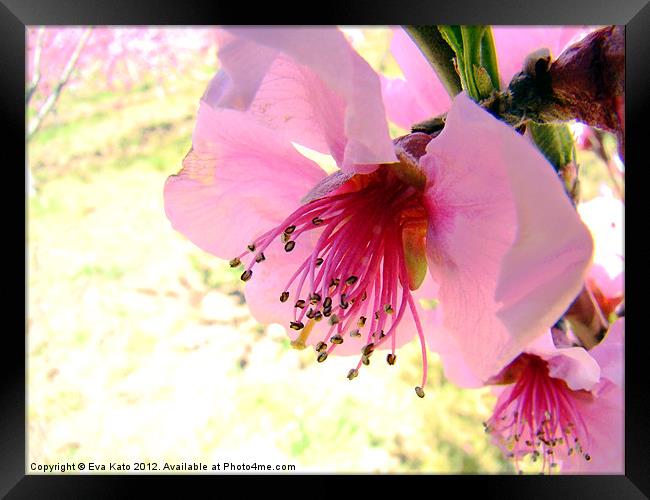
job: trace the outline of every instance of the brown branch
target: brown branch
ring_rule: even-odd
[[[565,50],[554,62],[548,55],[532,54],[526,62],[523,71],[514,76],[507,90],[492,97],[482,103],[492,113],[514,126],[530,121],[541,123],[563,122],[576,120],[596,128],[612,132],[617,135],[621,155],[624,159],[624,96],[625,80],[624,47],[624,26],[609,26],[591,33]]]

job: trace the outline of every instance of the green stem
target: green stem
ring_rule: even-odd
[[[418,47],[429,63],[437,74],[446,90],[452,98],[462,91],[460,79],[454,67],[453,60],[455,56],[454,52],[443,38],[435,25],[433,26],[404,26],[404,29]]]

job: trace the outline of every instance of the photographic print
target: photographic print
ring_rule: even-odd
[[[625,203],[625,25],[230,26],[32,26],[26,26],[27,353],[26,474],[279,474],[320,473],[624,475]]]
[[[625,164],[640,163],[638,121],[647,85],[640,84],[639,24],[626,26],[629,15],[543,15],[525,23],[515,16],[485,17],[485,24],[453,24],[442,10],[436,24],[340,24],[273,26],[229,23],[228,18],[180,16],[172,26],[167,10],[156,26],[139,13],[91,15],[80,6],[78,17],[15,10],[24,30],[24,97],[26,248],[24,454],[15,453],[18,477],[0,469],[4,484],[27,476],[12,492],[18,499],[53,493],[76,483],[114,485],[123,475],[183,475],[295,477],[306,475],[418,475],[505,480],[515,489],[522,484],[569,484],[576,493],[636,497],[645,465],[637,461],[646,451],[639,433],[638,381],[630,378],[632,342],[625,353]]]

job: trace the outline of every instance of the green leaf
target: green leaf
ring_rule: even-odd
[[[499,91],[500,87],[500,78],[499,76],[495,45],[491,27],[487,26],[484,32],[481,43],[481,55],[482,67],[486,68],[494,88]]]
[[[463,42],[463,55],[464,59],[465,75],[467,82],[467,91],[474,100],[479,101],[482,97],[477,84],[473,70],[474,66],[481,67],[481,40],[486,27],[483,26],[461,26],[461,30]]]
[[[569,164],[575,161],[575,149],[573,137],[567,124],[541,124],[529,122],[527,128],[536,145],[558,172]]]
[[[484,67],[477,67],[475,64],[473,67],[474,78],[479,94],[482,99],[489,97],[494,87],[493,86],[492,81],[488,72]]]
[[[479,101],[491,95],[493,91],[499,89],[499,79],[495,48],[490,26],[438,26],[439,31],[446,42],[450,45],[456,56],[455,61],[463,89],[475,100]]]

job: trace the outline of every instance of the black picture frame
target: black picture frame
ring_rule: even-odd
[[[208,0],[186,2],[166,0],[55,0],[0,0],[0,50],[2,65],[0,73],[0,108],[9,126],[3,137],[3,151],[10,160],[4,166],[5,188],[2,200],[6,223],[15,224],[15,233],[27,235],[26,228],[15,215],[23,209],[27,224],[26,178],[16,165],[25,159],[25,51],[26,27],[31,25],[131,25],[282,24],[344,24],[351,25],[392,24],[555,24],[626,25],[626,225],[637,230],[625,231],[626,260],[633,270],[626,284],[626,308],[628,325],[626,361],[626,405],[625,476],[442,476],[376,477],[377,484],[384,489],[407,480],[409,488],[422,487],[425,494],[438,495],[440,486],[465,492],[467,488],[477,489],[480,496],[510,498],[648,498],[650,494],[650,453],[648,371],[645,360],[642,293],[629,293],[631,289],[642,286],[644,276],[641,258],[648,255],[647,247],[633,242],[636,237],[642,238],[647,226],[643,201],[644,144],[648,140],[642,125],[650,114],[650,5],[647,0],[606,1],[584,0],[553,0],[521,2],[516,0],[474,0],[375,2],[337,0],[319,4],[317,9],[292,10],[292,18],[287,18],[288,7],[268,2],[254,6]],[[10,273],[4,283],[5,318],[0,399],[2,422],[0,426],[0,495],[10,498],[97,498],[127,496],[134,486],[163,486],[168,493],[173,492],[170,476],[52,476],[26,475],[26,405],[25,398],[27,311],[21,328],[18,313],[22,305],[27,309],[27,265],[23,275],[17,265],[6,265]],[[11,231],[6,233],[4,249],[5,264],[27,258]],[[303,486],[292,482],[279,485],[277,492],[282,494]],[[328,487],[305,477],[309,489],[328,491]],[[181,492],[188,488],[187,477],[173,476]],[[219,475],[219,481],[253,479],[248,475],[227,478]],[[273,481],[296,480],[295,476],[274,476]],[[195,476],[192,480],[211,480],[215,477]],[[349,477],[337,477],[332,480],[348,483]],[[315,19],[308,12],[318,13]]]

